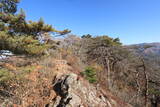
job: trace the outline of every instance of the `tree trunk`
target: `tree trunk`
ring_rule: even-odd
[[[148,81],[149,83],[148,75],[146,71],[146,68],[144,60],[142,59],[143,66],[145,79],[145,107],[148,107]]]
[[[111,88],[111,82],[110,77],[111,79],[110,75],[111,77],[110,72],[111,74],[110,66],[110,62],[108,58],[106,60],[107,64],[106,62],[107,66],[107,75],[108,87],[109,91]]]

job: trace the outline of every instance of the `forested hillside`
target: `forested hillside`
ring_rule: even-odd
[[[19,0],[0,0],[0,107],[156,107],[160,106],[160,43],[144,44],[131,45],[127,46],[122,44],[119,38],[113,38],[106,35],[100,35],[96,36],[87,34],[80,36],[72,34],[71,30],[65,29],[62,31],[56,29],[52,26],[44,22],[42,18],[35,22],[35,21],[26,20],[26,16],[23,10],[18,11],[17,8]]]

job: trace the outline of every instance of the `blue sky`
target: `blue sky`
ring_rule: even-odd
[[[160,0],[21,0],[21,3],[19,5],[20,8],[23,8],[26,13],[27,17],[27,20],[33,20],[35,21],[42,17],[46,23],[51,24],[57,29],[60,30],[67,28],[71,30],[73,34],[80,35],[80,36],[84,34],[101,35],[106,35],[116,38],[114,37],[118,37],[120,38],[122,43],[125,44],[132,44],[148,42],[160,42]]]

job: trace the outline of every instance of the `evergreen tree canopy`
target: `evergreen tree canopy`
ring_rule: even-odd
[[[17,3],[19,3],[19,0],[0,0],[0,12],[3,13],[9,13],[14,14],[17,10]]]
[[[26,17],[25,12],[21,9],[19,13],[17,11],[17,3],[19,3],[19,0],[0,0],[0,51],[3,50],[8,50],[14,53],[23,54],[32,54],[30,55],[37,54],[41,54],[49,47],[47,43],[49,42],[41,42],[45,40],[45,38],[46,33],[50,35],[51,34],[64,35],[70,32],[70,30],[66,29],[62,31],[59,31],[53,28],[51,25],[45,24],[42,18],[40,18],[40,20],[36,22],[32,21],[26,21]],[[35,51],[37,52],[33,52],[33,51]],[[42,40],[43,38],[44,40]],[[38,51],[36,51],[37,49]],[[28,42],[29,41],[31,42]],[[31,50],[32,49],[34,50]]]

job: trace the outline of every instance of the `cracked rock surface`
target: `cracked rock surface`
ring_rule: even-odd
[[[119,105],[117,101],[111,98],[111,96],[108,96],[103,93],[95,87],[85,81],[80,80],[76,79],[79,77],[76,74],[72,73],[71,73],[67,75],[63,75],[58,78],[55,79],[53,85],[53,89],[56,93],[57,95],[58,96],[54,98],[51,103],[46,106],[51,107],[128,107],[130,106],[126,104],[122,105],[124,104]]]

